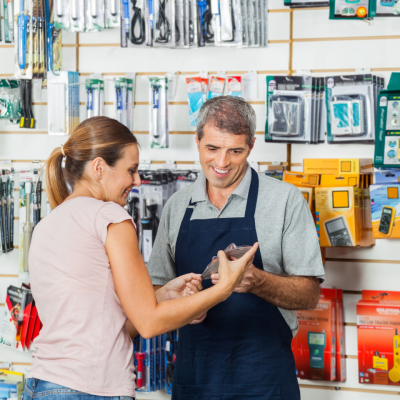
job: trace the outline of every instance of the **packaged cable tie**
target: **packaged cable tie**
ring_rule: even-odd
[[[150,77],[149,80],[149,99],[150,97],[149,118],[150,148],[169,148],[169,136],[167,116],[167,78]]]
[[[215,97],[222,96],[224,92],[224,91],[226,76],[217,75],[215,76],[211,76],[209,82],[207,99],[210,99]]]
[[[231,257],[239,259],[245,255],[248,251],[252,249],[252,246],[247,246],[245,245],[241,246],[237,246],[233,243],[227,247],[224,251],[228,259]],[[217,256],[214,256],[204,271],[201,276],[203,280],[211,279],[211,275],[218,273],[219,264],[219,260]]]
[[[85,13],[86,11],[85,20],[85,31],[100,31],[104,30],[106,26],[105,23],[105,15],[104,0],[86,0],[85,7]]]
[[[121,2],[118,0],[105,0],[105,14],[106,28],[110,28],[119,27],[120,23],[120,10]]]
[[[242,95],[241,76],[228,76],[228,95],[235,97],[243,97]]]
[[[198,114],[201,108],[205,101],[205,97],[203,91],[202,77],[198,76],[196,77],[192,77],[186,78],[186,86],[188,98],[190,127],[196,127]]]
[[[180,34],[179,27],[177,29],[175,21],[175,0],[154,0],[153,6],[154,8],[154,47],[175,47]]]

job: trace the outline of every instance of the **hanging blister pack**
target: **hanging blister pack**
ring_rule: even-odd
[[[72,1],[69,1],[58,0],[54,1],[54,6],[53,10],[54,14],[54,28],[57,29],[62,29],[69,30],[71,27],[71,20],[70,13]]]
[[[372,74],[360,75],[325,77],[326,93],[327,126],[328,144],[341,143],[374,143],[375,111],[376,106]]]
[[[265,142],[294,143],[312,143],[312,132],[311,128],[312,120],[312,78],[308,76],[267,76],[267,91],[266,112],[267,113]]]
[[[69,30],[72,32],[85,32],[85,4],[87,0],[69,0],[70,6],[70,16],[69,14],[70,23],[69,21],[70,26]]]
[[[90,118],[96,116],[104,116],[104,82],[102,79],[91,77],[90,79],[86,79],[86,118]]]
[[[224,92],[226,77],[221,75],[215,75],[210,77],[208,85],[207,100],[216,97],[222,96]]]
[[[189,0],[175,0],[175,48],[189,48]]]
[[[154,8],[154,43],[153,43],[155,47],[175,47],[177,37],[176,36],[175,6],[175,0],[154,0],[153,6]]]
[[[212,0],[211,3],[212,12],[214,17],[215,24],[214,25],[215,30],[214,34],[215,44],[217,46],[222,46],[233,47],[242,46],[243,41],[242,24],[241,5],[240,0]]]
[[[150,77],[149,80],[149,122],[150,144],[151,148],[168,148],[169,146],[168,112],[168,82],[167,78]]]
[[[186,84],[188,99],[190,127],[196,127],[198,114],[200,110],[206,99],[207,90],[208,84],[208,80],[205,74],[204,77],[200,76],[186,78]]]
[[[211,9],[211,0],[198,0],[199,22],[200,32],[199,43],[200,47],[208,45],[214,45],[214,26],[213,15]]]
[[[189,0],[189,45],[192,49],[193,48],[199,47],[199,41],[200,37],[199,28],[199,22],[198,9],[197,0]]]
[[[110,28],[119,27],[120,23],[120,12],[121,4],[120,0],[105,0],[105,16],[106,28]]]
[[[263,47],[268,47],[268,0],[259,0],[260,4],[260,21],[261,25],[260,34],[260,46]]]
[[[228,76],[228,95],[235,97],[243,97],[242,95],[241,76]]]
[[[32,25],[33,19],[33,2],[21,0],[14,3],[14,22],[15,42],[14,46],[15,62],[15,78],[20,79],[33,79],[33,29]]]
[[[153,9],[153,0],[122,0],[121,16],[123,16],[124,22],[121,26],[122,34],[126,38],[121,42],[122,47],[152,46],[153,38],[153,22],[154,18]]]
[[[85,31],[100,31],[105,29],[106,27],[105,8],[105,4],[104,0],[85,0]]]
[[[14,0],[6,0],[2,3],[4,3],[4,31],[5,43],[13,43],[14,41]]]
[[[17,124],[21,118],[20,90],[19,89],[19,81],[15,80],[7,79],[0,79],[0,118],[10,120],[10,122]]]
[[[135,74],[133,73],[126,73],[127,89],[127,100],[126,104],[127,112],[127,126],[132,132],[133,128],[133,114],[134,104],[135,82]]]
[[[115,100],[114,104],[115,118],[117,121],[128,127],[127,116],[127,82],[126,78],[114,78]]]
[[[250,250],[251,250],[252,246],[237,246],[233,243],[227,247],[224,251],[227,258],[233,257],[239,259]],[[218,273],[219,261],[218,257],[214,256],[211,261],[203,272],[201,276],[203,280],[211,279],[211,276]]]

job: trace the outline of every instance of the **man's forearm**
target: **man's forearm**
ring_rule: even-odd
[[[318,278],[314,277],[292,276],[278,276],[264,271],[260,271],[259,281],[256,286],[251,292],[274,305],[280,308],[290,310],[301,310],[314,309],[317,305],[320,291]]]

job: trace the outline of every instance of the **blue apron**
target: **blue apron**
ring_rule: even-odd
[[[173,383],[172,400],[228,400],[240,398],[259,400],[300,400],[300,395],[291,348],[292,332],[277,307],[250,293],[242,294],[234,293],[226,300],[207,312],[207,317],[201,324],[189,325],[180,329],[175,369]],[[252,177],[244,218],[220,218],[201,220],[190,220],[195,205],[191,201],[182,221],[176,245],[175,263],[178,276],[192,272],[201,274],[210,261],[211,257],[232,243],[239,245],[252,245],[258,241],[255,226],[254,216],[257,202],[259,182],[257,173],[252,169]],[[260,250],[258,249],[254,259],[255,268],[263,269]],[[204,290],[212,285],[211,280],[203,281]]]

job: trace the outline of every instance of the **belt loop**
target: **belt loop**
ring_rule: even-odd
[[[33,378],[33,390],[34,392],[37,384],[37,379],[35,378]]]

